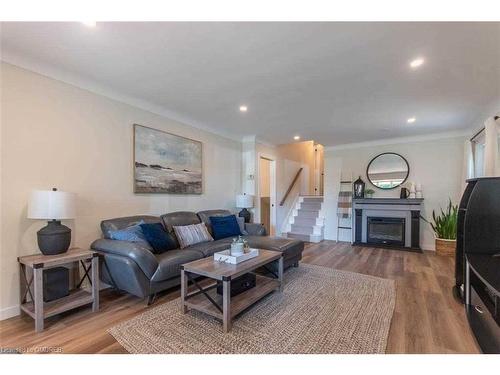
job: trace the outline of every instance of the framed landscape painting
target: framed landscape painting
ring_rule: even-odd
[[[202,194],[202,143],[197,141],[140,125],[134,124],[134,193],[197,194]]]

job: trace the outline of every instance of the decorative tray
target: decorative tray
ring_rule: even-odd
[[[247,260],[257,257],[259,254],[259,250],[254,248],[247,249],[247,251],[240,255],[235,256],[230,254],[230,249],[219,252],[214,253],[214,261],[224,263],[234,264],[238,264]]]

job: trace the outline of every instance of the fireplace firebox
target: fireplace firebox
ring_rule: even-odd
[[[390,245],[405,247],[405,218],[387,217],[367,217],[367,243]]]

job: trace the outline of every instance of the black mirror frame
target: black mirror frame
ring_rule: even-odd
[[[386,190],[390,190],[395,189],[399,187],[405,183],[409,176],[410,172],[410,167],[408,161],[401,155],[397,153],[393,152],[385,152],[380,154],[379,154],[372,158],[368,165],[366,169],[366,174],[367,178],[371,185],[375,186],[374,187],[384,191]],[[406,176],[402,182],[398,185],[390,188],[383,188],[379,187],[372,182],[369,176],[368,171],[370,166],[374,160],[383,155],[388,155],[386,154],[392,155],[396,155],[402,158],[406,164],[408,170]]]

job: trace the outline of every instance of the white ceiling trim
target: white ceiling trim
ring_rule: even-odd
[[[469,128],[468,130],[446,132],[433,134],[429,134],[416,136],[402,137],[371,141],[347,144],[325,147],[324,150],[329,151],[349,149],[369,147],[378,146],[419,142],[427,141],[450,138],[463,137],[471,136],[472,132]]]
[[[235,141],[241,142],[242,138],[200,123],[170,110],[162,106],[159,106],[143,100],[119,92],[104,86],[94,81],[86,79],[76,75],[54,67],[50,65],[24,57],[2,48],[0,60],[4,62],[18,67],[62,82],[110,99],[132,106],[189,126]]]

